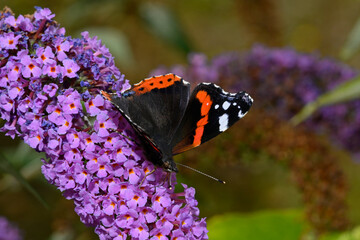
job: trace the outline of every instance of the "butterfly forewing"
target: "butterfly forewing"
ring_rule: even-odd
[[[246,114],[252,105],[253,100],[247,93],[241,92],[234,94],[225,92],[222,88],[214,84],[201,83],[196,87],[192,93],[186,110],[183,118],[172,140],[173,152],[174,155],[198,146],[216,136],[227,129]]]
[[[135,85],[130,89],[124,92],[121,97],[112,97],[111,100],[114,105],[116,105],[125,118],[129,121],[140,134],[141,138],[144,134],[145,139],[157,147],[162,151],[166,150],[164,145],[169,145],[169,141],[173,136],[182,118],[186,108],[190,93],[190,85],[179,77],[173,74],[169,74],[161,76],[146,79]]]

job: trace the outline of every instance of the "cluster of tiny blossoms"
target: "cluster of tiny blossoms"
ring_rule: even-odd
[[[22,240],[23,238],[21,232],[18,228],[17,226],[10,222],[4,217],[0,217],[0,239],[5,240]]]
[[[184,185],[184,192],[176,193],[166,182],[166,175],[161,168],[145,178],[145,175],[154,169],[153,164],[146,160],[140,146],[134,141],[136,137],[128,123],[114,107],[99,95],[100,90],[121,92],[130,86],[115,66],[112,56],[96,37],[92,38],[85,31],[79,39],[65,36],[65,30],[53,21],[54,14],[48,9],[37,8],[33,16],[21,16],[15,17],[9,9],[4,9],[0,16],[0,114],[5,123],[1,130],[11,137],[20,137],[33,148],[46,153],[47,159],[43,161],[42,171],[47,180],[59,189],[67,199],[72,199],[75,204],[75,210],[83,223],[95,227],[95,231],[101,239],[187,239],[208,239],[205,219],[198,219],[199,212],[195,198],[195,190]]]
[[[334,88],[339,84],[351,79],[357,75],[356,71],[347,65],[328,58],[321,58],[316,54],[303,54],[289,48],[268,48],[257,44],[251,50],[241,54],[234,52],[221,54],[209,60],[204,54],[199,53],[190,55],[187,66],[176,65],[169,68],[161,67],[153,71],[152,74],[162,74],[170,71],[180,75],[189,81],[210,81],[221,85],[229,90],[236,91],[244,89],[257,99],[261,99],[254,108],[259,108],[284,120],[288,120],[300,111],[304,105],[314,100],[322,94]],[[318,132],[329,134],[333,140],[360,157],[359,147],[360,143],[360,99],[350,102],[324,107],[304,123],[309,127]]]

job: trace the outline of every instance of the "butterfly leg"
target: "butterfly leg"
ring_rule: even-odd
[[[166,187],[170,190],[172,190],[173,189],[172,184],[172,173],[174,172],[166,172],[166,177],[165,175],[164,179],[160,185],[164,186],[167,182],[168,183],[168,187]]]
[[[139,186],[141,186],[146,178],[148,176],[152,174],[156,171],[157,167],[156,166],[153,170],[146,174],[145,175],[141,182],[140,182]]]
[[[167,174],[167,178],[170,180],[168,181],[169,183],[168,189],[171,190],[172,190],[172,183],[171,179],[172,181],[171,175],[172,177],[172,172],[168,172]]]
[[[116,132],[118,133],[122,136],[126,138],[134,143],[139,144],[136,142],[137,141],[128,136],[123,134],[124,133],[122,133],[118,131]]]

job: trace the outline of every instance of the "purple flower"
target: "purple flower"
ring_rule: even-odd
[[[55,47],[57,55],[58,60],[61,61],[62,61],[67,58],[67,56],[65,52],[68,52],[70,48],[70,44],[69,41],[63,41],[63,39],[59,38],[55,40]]]
[[[43,67],[43,74],[55,78],[59,76],[60,73],[61,75],[61,69],[54,61],[53,63],[46,65]]]
[[[151,231],[152,238],[151,236],[150,240],[166,240],[169,239],[165,236],[168,234],[163,234],[161,230],[162,229],[153,229],[152,233]]]
[[[64,67],[62,72],[63,76],[68,76],[66,77],[72,78],[77,77],[76,71],[77,72],[80,68],[75,62],[75,61],[68,59],[66,59],[62,61]]]
[[[119,215],[121,216],[117,218],[116,221],[115,220],[117,226],[121,228],[130,228],[131,226],[138,217],[138,213],[133,209],[129,209],[125,214]]]
[[[130,231],[130,235],[134,238],[141,240],[149,239],[149,231],[147,226],[140,221],[138,221],[134,223],[134,229],[133,227]]]
[[[9,25],[13,27],[16,27],[18,23],[17,22],[14,16],[10,15],[12,16],[7,17],[4,22],[4,23]]]
[[[55,56],[50,47],[48,46],[45,48],[41,47],[36,50],[36,54],[38,57],[38,63],[41,65],[50,65],[55,63],[54,56],[55,58]]]
[[[58,96],[58,100],[60,104],[63,112],[67,114],[78,114],[81,109],[81,105],[80,101],[81,97],[79,93],[70,89],[64,92],[64,95],[62,95]]]
[[[0,233],[1,239],[8,240],[22,240],[23,238],[21,233],[19,229],[14,224],[9,222],[5,217],[0,217]]]
[[[184,232],[183,232],[179,229],[176,230],[172,232],[172,238],[170,239],[182,240],[186,240],[187,238],[185,236]]]
[[[97,119],[94,124],[94,129],[98,132],[98,136],[101,137],[106,137],[109,135],[109,131],[110,131],[117,128],[116,124],[114,123],[110,117],[104,114],[99,114],[98,116],[97,114]]]
[[[72,126],[72,116],[70,115],[63,115],[65,116],[58,117],[58,134],[62,135],[67,133],[70,129]]]
[[[7,81],[9,80],[13,81],[14,80],[18,80],[19,76],[20,76],[21,70],[22,65],[20,63],[16,63],[9,61],[6,65],[8,69],[7,80]],[[7,83],[6,85],[3,85],[3,87],[6,87]]]
[[[51,20],[54,16],[55,18],[55,14],[51,14],[51,13],[50,9],[46,8],[43,9],[39,8],[39,10],[35,12],[34,16],[36,20],[43,20],[41,19]]]
[[[55,84],[54,83],[50,83],[50,84],[44,86],[43,90],[45,94],[46,93],[49,97],[54,97],[58,89],[58,86]]]
[[[24,93],[23,89],[18,86],[16,86],[12,88],[9,91],[9,97],[12,99],[18,98],[17,97],[22,95]]]
[[[99,95],[97,95],[94,99],[90,100],[86,106],[87,108],[87,110],[90,116],[93,116],[98,115],[103,107],[105,102],[104,98]]]
[[[22,72],[23,77],[26,78],[35,77],[35,78],[39,77],[42,73],[41,68],[37,65],[36,61],[29,56],[30,55],[26,55],[22,57],[20,62],[23,65]]]
[[[21,37],[21,35],[19,35],[15,36],[13,32],[9,32],[11,33],[3,34],[0,38],[0,43],[1,49],[9,49],[7,50],[16,49],[17,47],[18,41]]]
[[[43,161],[42,172],[47,180],[61,191],[66,198],[74,201],[76,212],[84,224],[94,227],[100,239],[126,239],[130,237],[139,239],[160,238],[172,238],[172,232],[188,238],[207,239],[206,225],[198,216],[197,202],[194,198],[194,192],[184,185],[184,193],[176,194],[162,183],[168,178],[161,168],[149,176],[144,177],[156,167],[147,160],[136,140],[136,135],[128,123],[113,106],[99,95],[100,90],[119,92],[128,88],[129,83],[115,66],[112,56],[96,37],[90,38],[88,33],[83,33],[81,40],[63,36],[66,31],[51,19],[55,16],[47,9],[37,8],[33,18],[9,15],[1,15],[0,20],[6,23],[0,35],[1,42],[14,37],[14,48],[7,46],[1,50],[0,61],[7,64],[0,65],[0,117],[6,121],[1,131],[12,138],[16,136],[22,139],[33,148],[46,154],[47,159]],[[187,226],[182,228],[179,216],[186,216]],[[34,33],[38,34],[35,46]],[[177,181],[173,175],[173,184]]]
[[[153,208],[155,211],[156,212],[162,212],[163,210],[171,205],[171,198],[165,195],[163,195],[163,192],[166,190],[160,190],[162,191],[158,191],[158,193],[152,197],[152,200]]]

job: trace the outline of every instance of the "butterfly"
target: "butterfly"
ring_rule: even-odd
[[[241,118],[245,116],[252,105],[253,101],[249,94],[243,91],[236,93],[230,93],[226,92],[220,87],[212,83],[199,83],[191,93],[190,88],[190,84],[180,77],[174,74],[166,74],[145,79],[134,85],[129,89],[122,93],[120,97],[115,94],[110,94],[103,91],[101,93],[107,99],[118,109],[136,131],[143,147],[148,158],[154,165],[159,166],[169,172],[178,172],[177,166],[173,159],[173,156],[196,147],[218,135],[226,130]]]

